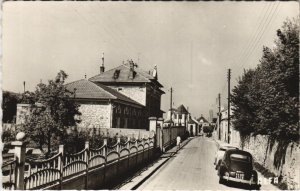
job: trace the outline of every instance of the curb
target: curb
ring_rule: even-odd
[[[147,180],[156,172],[165,164],[170,160],[168,159],[171,159],[175,154],[176,153],[179,151],[177,149],[177,151],[173,153],[168,157],[158,166],[151,172],[140,181],[131,188],[129,189],[131,190],[135,190],[140,186]],[[194,138],[189,138],[184,142],[183,142],[179,150],[180,150],[192,140]],[[168,150],[171,150],[175,148],[176,148],[176,146],[170,149]]]

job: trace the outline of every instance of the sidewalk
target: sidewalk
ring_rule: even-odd
[[[133,177],[129,179],[122,185],[116,187],[115,189],[122,190],[135,190],[143,183],[149,178],[161,167],[171,158],[177,153],[177,146],[175,146],[164,153],[160,156],[158,160],[146,167],[140,171],[136,173]],[[182,142],[180,149],[184,147],[192,138],[189,138]]]

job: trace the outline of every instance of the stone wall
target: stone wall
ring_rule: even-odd
[[[136,138],[151,138],[154,136],[154,132],[152,132],[142,129],[132,129],[114,128],[96,128],[95,131],[97,132],[95,133],[103,136],[112,138],[117,136],[118,137],[125,136],[123,137]],[[79,127],[80,129],[80,131],[84,131],[88,129],[84,127]]]
[[[82,114],[80,117],[81,121],[82,119],[81,123],[78,124],[79,127],[85,127],[89,128],[93,127],[100,128],[110,128],[111,126],[111,116],[112,108],[110,104],[105,105],[89,104],[80,104],[79,110]]]
[[[276,151],[277,151],[278,147],[281,147],[278,142],[275,142],[271,149],[268,140],[268,136],[256,135],[258,136],[251,136],[249,140],[245,141],[244,150],[249,151],[253,156],[256,162],[260,164],[278,177],[281,176],[283,182],[287,183],[288,189],[300,189],[300,148],[300,144],[289,144],[286,148],[286,152],[283,152],[283,157],[284,163],[277,168],[274,164],[274,160]],[[241,146],[241,142],[238,131],[232,130],[232,134],[231,138],[232,140],[231,144]]]
[[[109,87],[114,89],[132,99],[145,106],[146,106],[146,87],[140,86],[141,87],[133,86],[109,86]]]

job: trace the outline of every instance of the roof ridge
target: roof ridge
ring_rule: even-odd
[[[132,102],[136,104],[141,105],[141,104],[136,101],[125,95],[110,87],[103,84],[99,84],[101,83],[97,84],[95,83],[96,85],[100,87],[105,91],[112,95],[117,99],[121,99],[117,97],[106,90],[105,88],[110,89],[108,90],[112,91],[117,94],[124,97]]]
[[[100,86],[99,84],[96,84],[96,83],[92,82],[93,84],[95,84],[98,88],[100,88],[105,91],[105,92],[112,96],[112,97],[114,97],[114,99],[118,99],[117,97],[103,88],[102,86]],[[106,86],[107,88],[110,88]],[[105,85],[103,85],[104,87]],[[102,84],[101,84],[102,85]]]
[[[89,78],[88,80],[91,81],[91,79],[96,77],[102,74],[98,74],[94,76]],[[116,67],[115,67],[103,72],[104,73],[105,73],[114,69],[118,67],[120,66],[118,66]]]
[[[146,79],[148,79],[149,80],[149,78],[148,78],[142,73],[144,73],[148,74],[146,72],[141,69],[137,68],[136,67],[136,72],[140,74],[140,75]],[[121,64],[123,65],[129,69],[130,69],[130,66],[125,65],[127,64]],[[151,80],[152,80],[151,78],[150,81]]]
[[[100,87],[95,83],[86,79],[82,79],[78,80],[71,82],[67,84],[64,85],[66,86],[70,86],[75,85],[76,87],[76,83],[84,82],[85,83],[89,83],[87,84],[89,85],[85,84],[85,87],[88,87],[88,85],[93,87],[96,88],[97,91],[100,91],[106,94],[110,97],[112,97],[108,99],[117,99],[117,97],[113,95],[112,94],[101,87]]]
[[[64,84],[64,86],[76,83],[77,82],[84,80],[85,79],[81,79],[74,81]]]

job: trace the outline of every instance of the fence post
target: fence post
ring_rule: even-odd
[[[157,122],[157,118],[155,117],[149,117],[149,131],[151,132],[152,131],[156,133]]]
[[[138,143],[139,137],[135,137],[135,146],[138,147]]]
[[[165,142],[164,137],[164,129],[163,131],[164,127],[160,127],[160,131],[159,129],[160,133],[160,138],[159,136],[160,142],[160,148],[162,152],[165,152],[164,145],[164,140]]]
[[[86,148],[85,155],[86,169],[86,173],[85,186],[86,191],[88,188],[88,178],[89,164],[89,141],[86,141],[85,144],[85,150]]]
[[[172,126],[170,126],[169,130],[170,134],[169,147],[171,147],[172,141]]]
[[[107,148],[106,150],[107,146],[107,138],[104,138],[103,141],[103,147],[104,145],[103,150],[103,156],[105,156],[106,158],[107,154]]]
[[[130,137],[127,137],[126,147],[129,151],[130,147]]]
[[[59,145],[59,153],[61,153],[61,155],[58,159],[58,167],[61,173],[60,178],[60,189],[62,189],[63,172],[63,168],[64,152],[64,145]]]
[[[11,145],[14,146],[16,165],[14,175],[15,173],[15,189],[18,190],[23,190],[25,189],[24,180],[24,176],[25,158],[26,149],[26,145],[25,141],[24,143],[25,133],[21,132],[19,133],[18,133],[16,137],[16,141],[12,142]]]
[[[116,149],[119,154],[120,154],[120,137],[117,137],[117,148]]]
[[[103,175],[104,173],[104,181],[103,179],[104,183],[105,184],[107,180],[106,179],[106,174],[107,168],[106,170],[107,160],[107,138],[104,138],[103,141],[103,148],[101,149],[103,149],[102,153],[105,158],[104,171]]]

